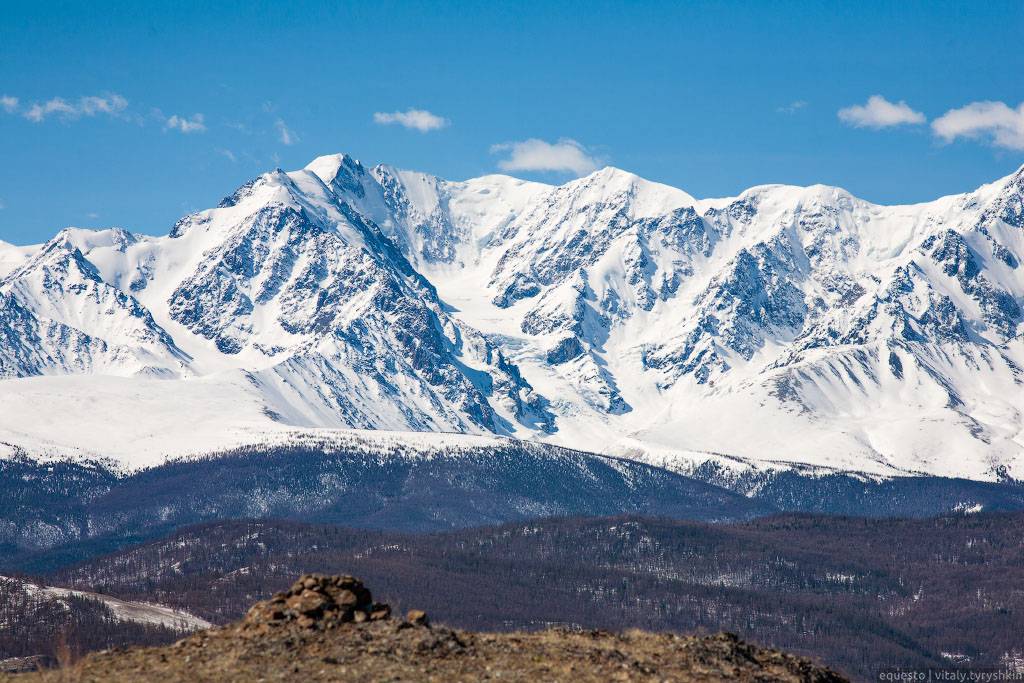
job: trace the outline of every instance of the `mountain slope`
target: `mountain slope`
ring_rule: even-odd
[[[759,186],[732,198],[704,200],[613,168],[556,187],[494,175],[457,183],[336,155],[317,158],[302,171],[267,173],[242,186],[215,208],[186,216],[164,238],[68,229],[40,248],[0,246],[0,369],[1,441],[39,453],[113,456],[132,468],[173,455],[231,446],[234,434],[328,427],[501,434],[631,457],[689,472],[706,462],[773,469],[806,466],[884,476],[922,473],[980,479],[1024,478],[1024,310],[1024,170],[975,191],[913,206],[876,206],[832,187]],[[60,427],[26,407],[52,401],[64,418]],[[96,428],[95,415],[122,413],[137,417]]]
[[[129,474],[114,473],[98,464],[38,463],[24,456],[0,460],[0,570],[15,571],[62,564],[191,523],[224,519],[255,518],[293,519],[422,532],[552,516],[640,513],[665,517],[716,521],[746,519],[776,511],[776,507],[717,486],[649,465],[518,440],[448,434],[322,431],[317,434],[264,435],[251,444],[202,457],[177,460]],[[1000,507],[999,498],[958,494],[954,496],[985,509]],[[1024,507],[1021,497],[1002,497],[1015,510]]]
[[[9,577],[0,576],[0,585],[7,591],[21,591],[41,601],[60,602],[72,598],[91,600],[101,603],[110,609],[114,618],[120,621],[128,621],[162,626],[180,631],[189,631],[211,627],[211,623],[187,612],[158,604],[125,600],[97,593],[68,588],[41,585]]]

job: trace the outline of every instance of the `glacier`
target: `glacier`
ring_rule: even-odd
[[[262,173],[214,207],[185,216],[160,238],[125,231],[67,228],[43,245],[15,246],[0,242],[0,453],[109,459],[130,470],[175,458],[303,433],[400,432],[413,445],[438,433],[533,440],[642,461],[686,473],[711,462],[724,467],[858,472],[873,477],[932,475],[983,480],[1024,479],[1024,268],[1024,169],[971,192],[908,206],[879,206],[834,187],[757,186],[730,198],[702,199],[612,167],[558,186],[495,175],[456,182],[336,155],[320,157],[300,171]]]

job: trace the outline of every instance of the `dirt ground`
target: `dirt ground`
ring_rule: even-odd
[[[826,682],[846,680],[837,674],[793,655],[757,648],[726,634],[708,637],[688,637],[632,631],[621,634],[554,630],[535,633],[488,634],[463,632],[440,627],[411,626],[397,619],[346,625],[323,633],[290,628],[270,631],[234,626],[201,632],[168,647],[96,653],[67,669],[0,678],[13,683],[72,681],[91,682],[178,681],[438,681],[569,681],[580,683],[612,681],[776,681]]]

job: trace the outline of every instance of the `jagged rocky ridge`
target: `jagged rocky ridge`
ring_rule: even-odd
[[[878,207],[832,187],[759,186],[734,198],[703,200],[612,168],[557,187],[493,175],[457,183],[337,156],[320,157],[302,171],[264,173],[224,199],[218,207],[183,217],[164,238],[69,229],[38,248],[0,245],[0,374],[0,442],[64,454],[72,443],[91,455],[111,455],[133,466],[158,461],[164,454],[232,445],[226,434],[291,427],[336,427],[505,434],[638,458],[688,472],[706,462],[777,468],[797,464],[880,476],[923,473],[984,479],[1024,476],[1021,407],[1024,403],[1024,268],[1024,169],[976,191],[913,206]],[[67,417],[57,428],[28,416],[43,403]],[[95,432],[104,410],[124,421]]]

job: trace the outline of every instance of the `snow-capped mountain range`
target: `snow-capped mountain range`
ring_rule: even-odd
[[[686,469],[707,460],[772,467],[804,465],[876,475],[927,474],[985,479],[1024,475],[1024,170],[968,193],[910,206],[878,206],[833,187],[758,186],[732,198],[704,200],[610,167],[558,187],[494,175],[456,183],[337,155],[318,158],[298,172],[269,172],[243,185],[214,208],[185,216],[163,237],[68,228],[43,245],[17,247],[0,242],[0,433],[0,447],[32,453],[107,456],[135,468],[171,455],[223,448],[268,433],[342,428],[493,435],[539,440]]]

